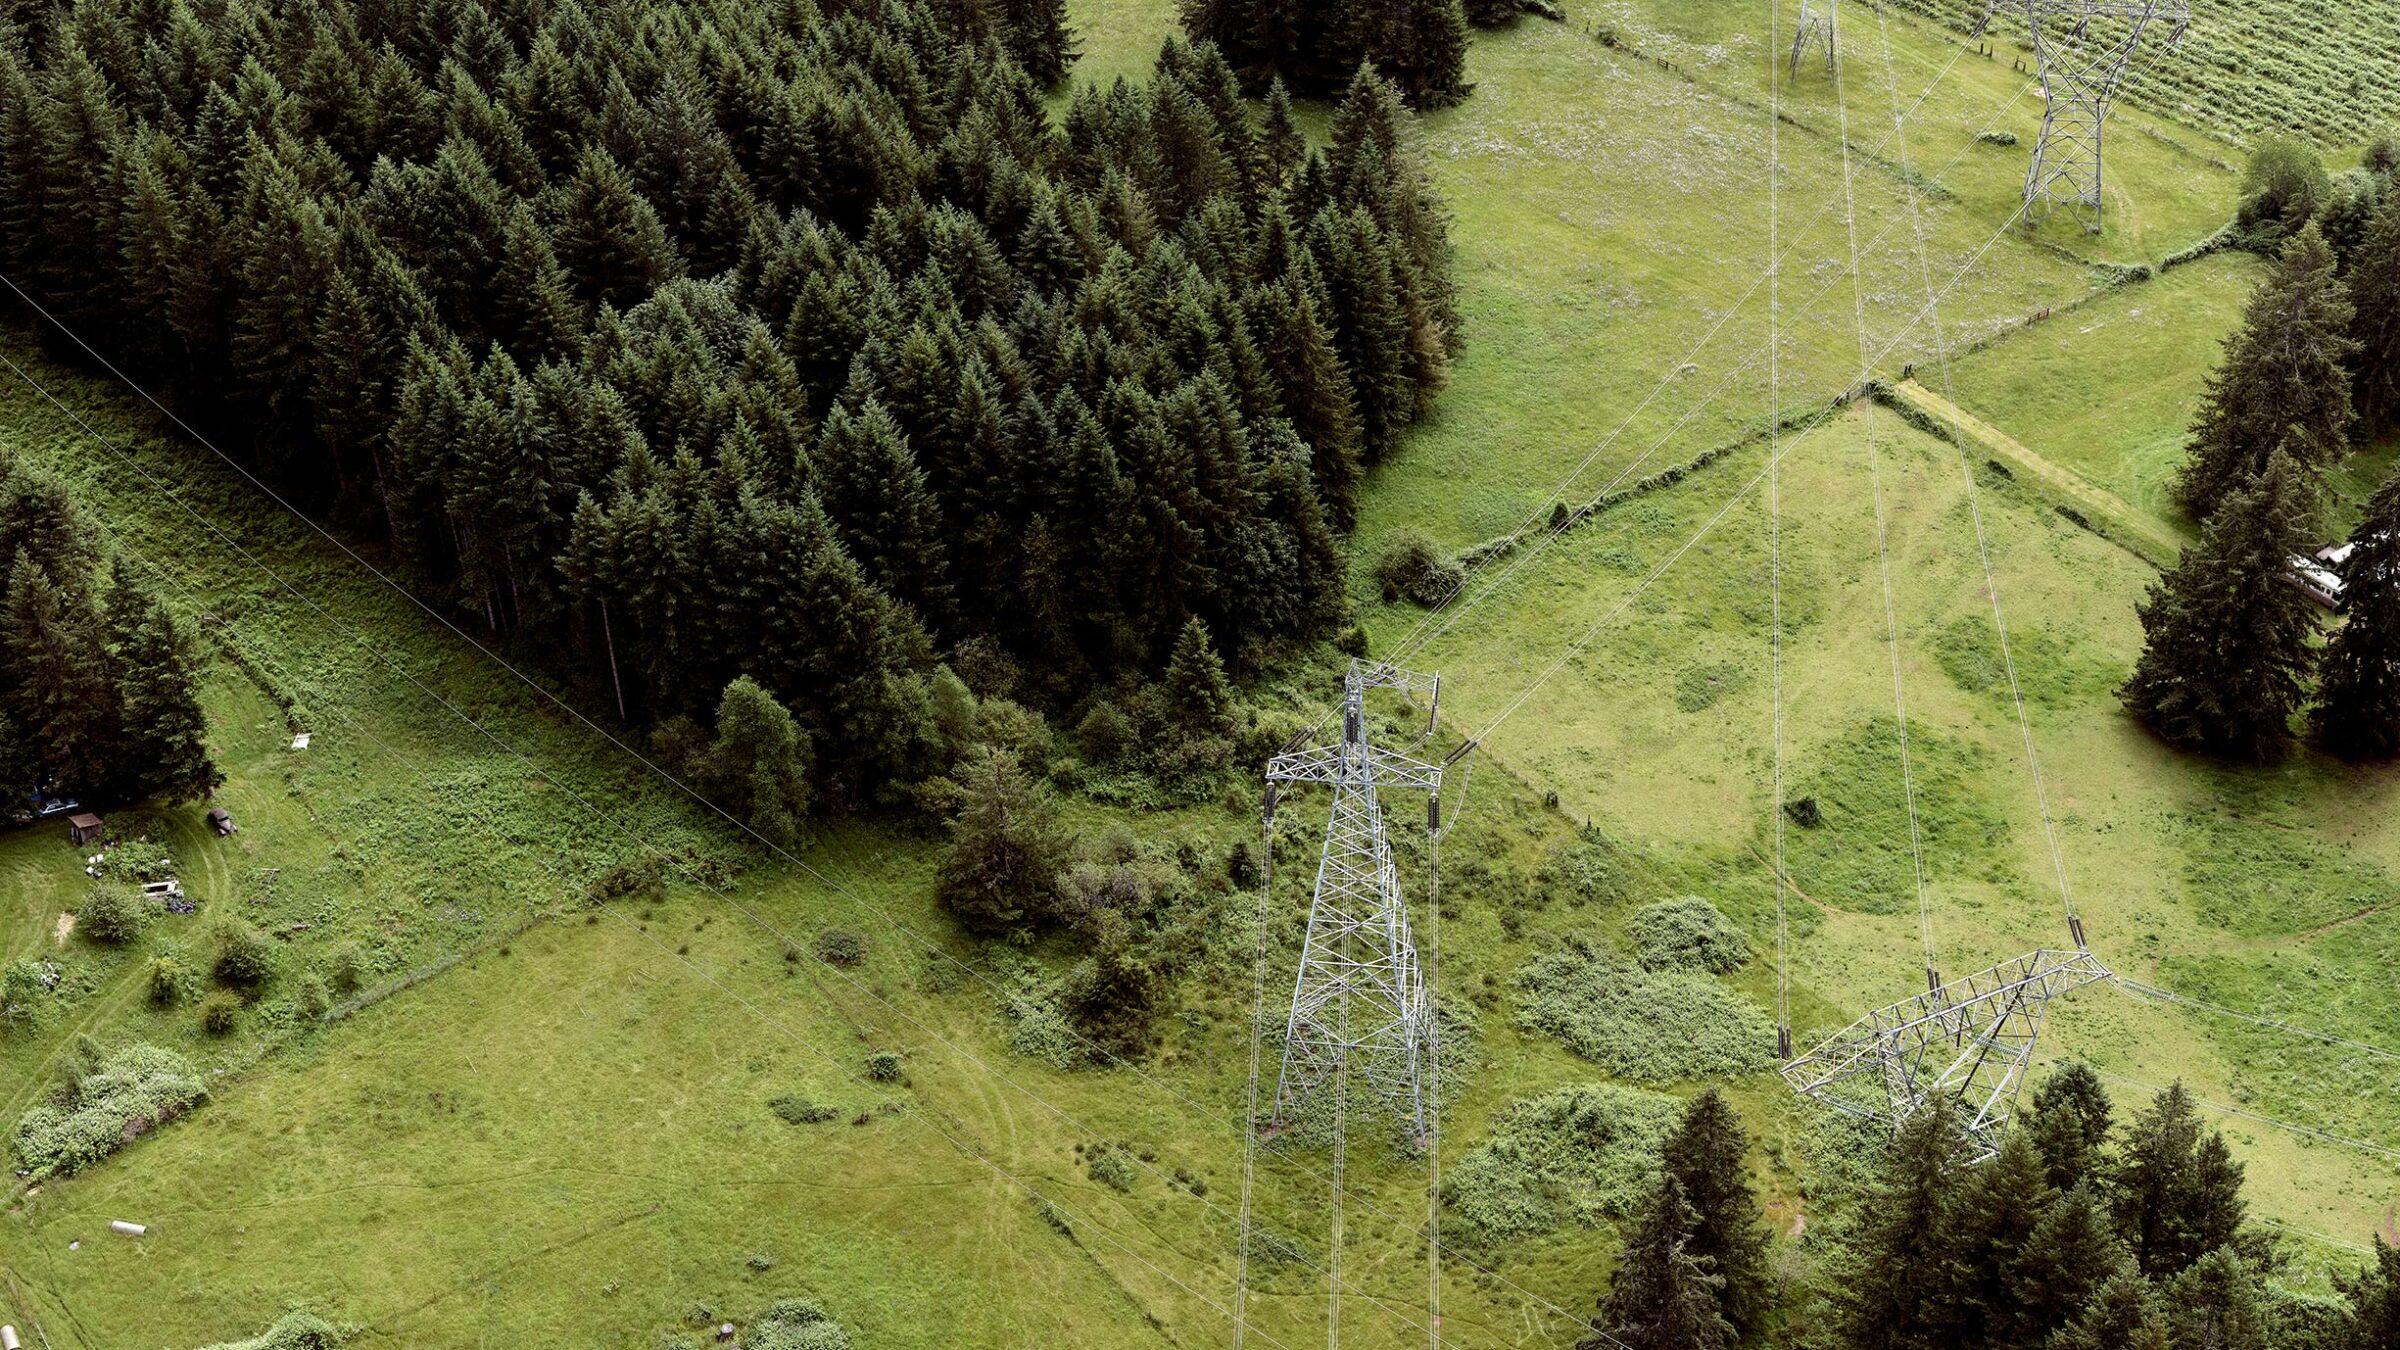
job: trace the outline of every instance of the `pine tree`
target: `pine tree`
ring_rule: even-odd
[[[2189,458],[2174,488],[2180,505],[2196,520],[2207,520],[2280,449],[2311,469],[2324,470],[2346,452],[2353,419],[2348,362],[2354,347],[2350,334],[2354,311],[2338,276],[2333,253],[2312,221],[2295,235],[2247,302],[2241,328],[2227,340],[2223,362],[2209,378],[2194,428]]]
[[[190,637],[163,603],[140,587],[122,558],[113,563],[107,602],[107,643],[122,713],[117,779],[132,796],[156,794],[174,802],[205,797],[223,782],[223,776],[209,753],[206,719],[195,695],[201,661]]]
[[[2120,696],[2136,717],[2169,742],[2253,761],[2269,759],[2286,746],[2315,656],[2316,617],[2311,601],[2290,580],[2291,559],[2310,551],[2318,516],[2317,487],[2294,459],[2279,449],[2256,480],[2232,492],[2204,527],[2202,539],[2151,590],[2138,612],[2145,631],[2145,650]]]
[[[1163,679],[1169,713],[1178,732],[1187,737],[1220,737],[1230,735],[1234,727],[1235,697],[1222,663],[1210,639],[1206,626],[1195,616],[1187,620],[1176,641]]]
[[[2312,711],[2312,724],[2319,739],[2333,753],[2354,760],[2387,759],[2400,754],[2400,473],[2375,495],[2352,539],[2352,551],[2340,566],[2344,619],[2323,653],[2318,707]]]
[[[2166,1284],[2167,1323],[2177,1347],[2199,1347],[2203,1350],[2269,1350],[2269,1321],[2262,1275],[2230,1250],[2222,1247],[2208,1250]]]
[[[2010,1267],[2008,1289],[2012,1303],[1996,1310],[1991,1344],[1999,1350],[2036,1350],[2090,1308],[2104,1283],[2132,1264],[2095,1189],[2085,1184],[2052,1198]]]
[[[770,841],[787,846],[795,840],[810,803],[811,754],[809,741],[788,710],[746,675],[728,683],[716,711],[716,737],[705,757],[705,780],[718,803]]]
[[[1690,1250],[1695,1215],[1673,1173],[1662,1173],[1633,1221],[1609,1291],[1601,1301],[1595,1334],[1578,1342],[1578,1350],[1608,1346],[1628,1347],[1632,1350],[1723,1350],[1734,1342],[1735,1332],[1721,1312],[1723,1278],[1713,1271],[1712,1262]]]
[[[1037,922],[1050,912],[1066,852],[1052,809],[1011,754],[986,745],[973,754],[958,775],[965,802],[935,881],[937,896],[971,931],[1001,934]]]
[[[2240,1230],[2246,1208],[2239,1194],[2244,1169],[2231,1158],[2220,1133],[2202,1134],[2202,1125],[2189,1093],[2177,1081],[2128,1125],[2121,1153],[2106,1179],[2106,1191],[2114,1218],[2144,1275],[2160,1280],[2182,1272],[2202,1256],[2232,1241]]]
[[[1271,185],[1280,187],[1299,166],[1308,149],[1306,140],[1295,124],[1290,94],[1283,80],[1278,76],[1272,81],[1266,99],[1261,145]]]
[[[1948,1350],[1941,1315],[1952,1280],[1952,1268],[1940,1255],[1946,1234],[1951,1231],[1956,1188],[1953,1170],[1962,1148],[1956,1117],[1948,1099],[1937,1096],[1926,1108],[1912,1115],[1896,1135],[1873,1194],[1860,1206],[1846,1266],[1832,1292],[1835,1328],[1848,1350]]]
[[[2060,1192],[2070,1191],[2095,1176],[2112,1123],[2110,1102],[2098,1075],[2082,1062],[2071,1062],[2053,1072],[2033,1096],[2032,1110],[2023,1124],[2042,1158],[2047,1184]]]
[[[2400,191],[2387,186],[2352,260],[2346,280],[2354,311],[2351,334],[2356,347],[2350,362],[2357,412],[2362,430],[2371,436],[2400,427]]]
[[[2023,1131],[2009,1131],[1996,1155],[1968,1171],[1960,1184],[1941,1252],[1956,1270],[1941,1303],[1953,1343],[1962,1347],[2018,1344],[2020,1269],[2031,1254],[2030,1242],[2056,1195],[2044,1182],[2041,1157]]]
[[[121,735],[120,711],[103,644],[100,621],[87,594],[56,585],[43,567],[20,548],[9,576],[6,612],[0,616],[0,672],[5,674],[10,717],[38,752],[45,780],[70,793],[106,791],[111,782]]]
[[[2347,1341],[2339,1343],[2330,1350],[2383,1350],[2400,1345],[2400,1246],[2388,1245],[2379,1234],[2374,1239],[2372,1262],[2354,1277],[2335,1276],[2335,1285],[2348,1305]]]
[[[838,406],[829,417],[818,440],[818,464],[822,496],[849,551],[878,586],[911,605],[938,634],[957,625],[943,519],[926,479],[896,423],[879,402],[870,397],[855,414]]]
[[[680,274],[681,267],[654,208],[636,192],[631,179],[604,148],[594,147],[585,150],[563,191],[562,220],[555,242],[558,256],[586,297],[625,308],[647,298],[660,284]]]
[[[570,359],[577,354],[584,325],[571,291],[572,283],[527,205],[520,203],[508,218],[491,302],[498,337],[508,342],[529,364],[550,359]]]
[[[1710,1086],[1692,1099],[1660,1149],[1663,1168],[1680,1186],[1695,1215],[1687,1244],[1692,1255],[1710,1262],[1712,1271],[1723,1281],[1721,1308],[1737,1335],[1749,1335],[1763,1325],[1773,1303],[1773,1277],[1767,1266],[1769,1237],[1758,1201],[1747,1175],[1748,1140],[1737,1114],[1717,1089]]]
[[[2100,1285],[2088,1306],[2049,1343],[2048,1350],[2171,1350],[2165,1313],[2158,1295],[2136,1270],[2123,1269],[2109,1276]]]

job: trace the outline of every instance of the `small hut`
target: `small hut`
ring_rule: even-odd
[[[220,806],[211,808],[207,813],[207,821],[218,837],[227,837],[236,832],[237,828],[228,810]]]
[[[103,818],[97,814],[86,812],[69,816],[70,837],[73,844],[84,845],[100,841],[104,832]]]

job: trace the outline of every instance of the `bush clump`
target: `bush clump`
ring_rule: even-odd
[[[243,1004],[239,995],[227,990],[214,990],[203,997],[198,1007],[199,1021],[205,1033],[212,1036],[223,1036],[231,1033],[235,1027]]]
[[[109,847],[95,866],[102,879],[142,884],[169,879],[173,874],[173,861],[163,846],[144,840],[132,840]]]
[[[1545,856],[1536,877],[1545,894],[1578,905],[1621,898],[1624,886],[1622,870],[1612,850],[1605,843],[1593,838],[1579,838],[1554,845]]]
[[[1087,1162],[1087,1175],[1094,1181],[1122,1192],[1130,1192],[1137,1179],[1136,1167],[1120,1148],[1104,1146],[1093,1151]]]
[[[113,945],[131,941],[138,936],[150,917],[149,901],[129,884],[113,880],[101,880],[93,883],[76,912],[77,927],[92,940]]]
[[[1452,1167],[1445,1183],[1445,1219],[1461,1239],[1479,1244],[1548,1232],[1567,1226],[1587,1228],[1629,1214],[1658,1168],[1659,1146],[1679,1115],[1675,1101],[1662,1095],[1610,1084],[1570,1086],[1511,1104],[1498,1116],[1489,1139],[1466,1152]]]
[[[27,1110],[16,1123],[15,1144],[21,1163],[34,1179],[74,1173],[109,1155],[122,1145],[177,1117],[206,1096],[206,1089],[196,1071],[183,1057],[158,1047],[136,1043],[100,1056],[90,1070],[62,1086],[52,1099]]]
[[[1446,600],[1463,581],[1463,571],[1456,562],[1442,555],[1427,536],[1412,529],[1397,532],[1377,560],[1374,574],[1386,603],[1403,598],[1429,608]]]
[[[835,1119],[839,1113],[837,1108],[795,1094],[784,1094],[768,1100],[769,1109],[787,1123],[795,1125],[824,1123]]]
[[[742,1342],[747,1350],[851,1350],[853,1343],[845,1328],[814,1301],[796,1298],[779,1300],[759,1315],[747,1329]]]
[[[873,1081],[879,1083],[894,1083],[902,1080],[903,1072],[901,1057],[895,1052],[884,1051],[871,1054],[867,1057],[866,1066],[867,1075]]]
[[[151,957],[144,970],[148,997],[154,1005],[162,1007],[171,1006],[183,996],[190,982],[191,974],[182,961],[173,955],[159,954]]]
[[[265,983],[272,974],[274,953],[270,941],[253,926],[237,922],[229,922],[217,930],[211,969],[213,976],[221,984],[236,989],[253,989]]]
[[[1641,965],[1652,971],[1701,971],[1722,974],[1738,968],[1750,958],[1751,950],[1747,935],[1713,904],[1699,896],[1686,896],[1645,905],[1632,915],[1630,928]]]
[[[1554,1036],[1573,1051],[1626,1079],[1662,1083],[1763,1071],[1773,1066],[1773,1027],[1761,1012],[1708,977],[1677,971],[1649,971],[1617,955],[1579,943],[1534,958],[1518,975],[1520,1025]]]
[[[295,1312],[286,1314],[258,1336],[235,1342],[227,1342],[203,1350],[339,1350],[348,1340],[346,1334],[332,1324],[310,1314]]]
[[[866,945],[864,937],[855,931],[839,928],[829,928],[820,933],[815,944],[816,956],[825,963],[845,968],[855,967],[865,959]]]

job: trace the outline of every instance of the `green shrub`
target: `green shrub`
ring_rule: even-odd
[[[1104,1146],[1093,1151],[1087,1163],[1087,1174],[1091,1180],[1110,1187],[1121,1192],[1131,1192],[1138,1176],[1135,1164],[1120,1149],[1113,1146]]]
[[[1404,529],[1396,532],[1377,560],[1374,573],[1385,602],[1405,598],[1429,608],[1446,600],[1463,581],[1463,571],[1456,562],[1442,555],[1430,539],[1419,531]]]
[[[173,863],[163,845],[142,840],[133,840],[109,847],[96,867],[103,879],[120,880],[139,884],[168,879],[173,875]]]
[[[15,1140],[19,1159],[35,1178],[73,1173],[105,1157],[121,1145],[175,1118],[207,1095],[198,1073],[180,1055],[146,1044],[132,1044],[107,1055],[75,1083],[66,1103],[46,1102],[25,1112],[16,1125]]]
[[[902,1080],[903,1072],[901,1057],[897,1053],[885,1051],[871,1054],[867,1057],[866,1068],[868,1076],[872,1081],[880,1083],[893,1083]]]
[[[1543,1233],[1569,1226],[1588,1228],[1629,1213],[1657,1170],[1659,1146],[1680,1112],[1670,1097],[1610,1084],[1570,1086],[1508,1105],[1495,1120],[1490,1138],[1465,1152],[1451,1167],[1445,1180],[1445,1220],[1459,1239],[1480,1244]]]
[[[835,1119],[839,1113],[837,1108],[796,1095],[787,1094],[771,1098],[768,1103],[770,1110],[787,1123],[792,1125],[823,1123]]]
[[[815,944],[816,953],[820,960],[839,967],[855,967],[865,959],[866,945],[864,937],[855,931],[838,928],[829,928],[820,933]]]
[[[327,955],[326,964],[329,985],[335,992],[346,995],[356,992],[364,982],[368,967],[364,949],[356,941],[345,941],[335,946]]]
[[[349,1339],[339,1328],[310,1314],[295,1312],[286,1314],[258,1336],[240,1341],[223,1343],[203,1350],[339,1350]]]
[[[1136,731],[1127,715],[1112,702],[1101,700],[1094,702],[1076,726],[1074,736],[1078,748],[1087,762],[1099,766],[1114,765],[1134,747]]]
[[[853,1342],[846,1330],[817,1304],[806,1299],[783,1299],[770,1306],[752,1322],[743,1338],[744,1350],[851,1350]]]
[[[272,975],[274,953],[270,941],[254,927],[237,921],[229,921],[217,929],[211,971],[218,983],[235,988],[252,989],[265,983]]]
[[[1520,1025],[1548,1034],[1618,1076],[1639,1081],[1670,1082],[1763,1071],[1773,1067],[1775,1040],[1772,1026],[1763,1013],[1710,978],[1676,971],[1648,971],[1618,956],[1580,944],[1536,957],[1518,975]]]
[[[152,956],[147,963],[145,977],[148,996],[152,1004],[163,1007],[171,1005],[180,999],[188,986],[191,972],[175,956],[162,954]]]
[[[1641,964],[1651,971],[1676,970],[1724,973],[1738,968],[1750,958],[1751,950],[1747,936],[1713,904],[1701,897],[1687,896],[1646,905],[1634,912],[1629,925]]]
[[[295,1012],[304,1019],[314,1021],[322,1019],[330,1009],[332,1001],[329,989],[323,977],[315,971],[309,971],[302,976],[294,993],[293,1004]]]
[[[2019,138],[2015,132],[2005,129],[1990,129],[1978,133],[1976,140],[1981,143],[1999,146],[2013,146],[2019,143]]]
[[[595,906],[629,899],[649,904],[663,898],[665,891],[665,864],[656,854],[646,853],[635,858],[619,862],[599,874],[587,887],[587,899]]]
[[[77,928],[92,940],[113,945],[130,941],[137,937],[149,919],[151,906],[147,898],[129,884],[112,879],[93,882],[76,913]]]
[[[239,995],[227,990],[213,990],[201,999],[198,1009],[200,1023],[204,1031],[211,1036],[222,1036],[230,1033],[236,1025],[243,1003]]]
[[[1577,904],[1622,898],[1624,883],[1618,860],[1610,846],[1596,839],[1580,838],[1554,845],[1544,857],[1537,879],[1545,894]]]
[[[12,1031],[28,1029],[39,1021],[44,997],[56,982],[54,965],[28,960],[17,960],[0,968],[0,1026]]]

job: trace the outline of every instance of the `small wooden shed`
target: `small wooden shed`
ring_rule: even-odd
[[[69,816],[70,840],[78,846],[100,841],[104,832],[103,818],[97,814],[86,812]]]

